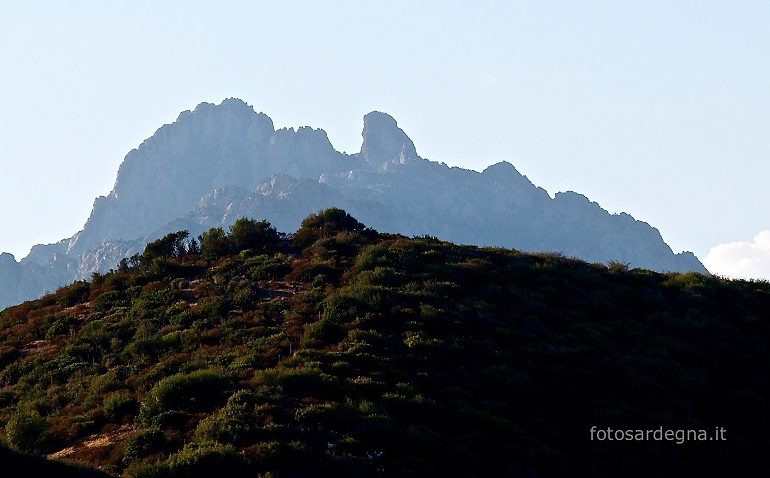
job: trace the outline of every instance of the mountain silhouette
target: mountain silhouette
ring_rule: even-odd
[[[34,246],[28,256],[19,261],[9,254],[0,254],[0,308],[30,299],[66,283],[114,268],[120,259],[142,251],[145,244],[173,230],[188,229],[194,236],[214,226],[228,226],[241,216],[267,219],[281,231],[292,232],[309,213],[333,206],[344,208],[364,223],[381,231],[433,236],[459,243],[505,247],[528,251],[553,251],[592,262],[618,261],[637,267],[660,271],[709,273],[692,252],[674,253],[655,228],[626,214],[611,214],[576,192],[557,193],[554,198],[505,161],[478,172],[420,158],[413,142],[390,115],[377,111],[365,114],[361,152],[349,155],[335,150],[324,131],[308,127],[275,129],[272,119],[238,99],[227,99],[218,105],[203,103],[180,114],[174,123],[163,126],[123,159],[112,192],[96,199],[90,216],[80,232],[55,244]]]

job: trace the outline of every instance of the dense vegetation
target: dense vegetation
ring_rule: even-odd
[[[162,238],[109,273],[71,284],[36,300],[7,309],[0,314],[0,433],[7,444],[20,450],[93,465],[112,473],[135,477],[232,475],[236,476],[606,476],[693,473],[711,474],[767,466],[765,453],[770,442],[770,284],[687,274],[661,274],[614,265],[589,264],[554,254],[531,255],[509,250],[455,245],[428,237],[414,238],[376,233],[339,209],[308,216],[295,236],[279,235],[268,223],[241,219],[228,231],[213,229],[194,241],[183,231]],[[726,442],[591,441],[590,427],[726,429]]]

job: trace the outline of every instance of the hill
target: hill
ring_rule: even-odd
[[[306,218],[295,235],[280,236],[268,223],[239,219],[230,230],[212,229],[193,241],[184,230],[164,237],[108,273],[73,283],[39,299],[7,309],[0,314],[0,433],[16,448],[89,464],[126,477],[208,476],[226,469],[229,476],[550,476],[715,476],[747,472],[766,464],[770,415],[770,283],[734,281],[692,273],[657,273],[620,264],[592,264],[554,254],[529,254],[513,250],[457,245],[433,238],[378,233],[336,208]],[[671,430],[671,439],[636,441],[598,440],[609,426],[616,430]],[[707,435],[684,435],[684,429],[703,430]]]
[[[515,248],[528,251],[554,251],[593,262],[617,261],[658,271],[708,272],[691,252],[674,254],[657,229],[626,214],[611,214],[577,192],[557,193],[552,199],[544,189],[535,186],[512,165],[504,161],[477,172],[420,158],[413,142],[388,114],[373,111],[364,117],[361,150],[352,155],[336,151],[323,130],[306,127],[276,130],[271,119],[237,99],[228,99],[217,105],[205,103],[181,114],[173,124],[163,126],[136,149],[128,153],[118,171],[113,191],[97,199],[82,231],[55,244],[38,245],[18,263],[10,254],[0,255],[0,307],[35,298],[73,280],[88,278],[93,271],[104,272],[115,267],[120,259],[142,251],[146,243],[176,230],[188,229],[194,236],[214,226],[228,227],[238,217],[265,217],[281,230],[295,231],[305,216],[324,207],[341,207],[380,231],[417,235],[430,235],[458,243]]]

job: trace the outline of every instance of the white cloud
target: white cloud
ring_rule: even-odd
[[[770,279],[770,230],[765,230],[756,235],[752,242],[733,242],[722,244],[712,247],[704,260],[705,266],[713,273],[734,278],[755,278]]]

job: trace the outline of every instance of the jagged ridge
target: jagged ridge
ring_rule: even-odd
[[[183,225],[196,233],[215,225],[229,225],[240,215],[266,218],[283,230],[295,230],[303,216],[328,206],[341,206],[379,230],[418,235],[431,235],[461,243],[510,247],[530,251],[550,250],[592,261],[618,261],[659,271],[707,271],[692,253],[673,254],[656,229],[626,214],[612,215],[578,193],[559,193],[552,199],[544,189],[535,186],[506,161],[490,166],[481,173],[421,159],[413,143],[392,117],[378,111],[365,115],[361,152],[349,155],[336,151],[323,130],[308,128],[275,130],[272,120],[240,100],[231,98],[218,105],[202,103],[192,111],[182,112],[173,124],[166,125],[128,154],[120,166],[114,188],[107,196],[97,198],[83,230],[56,244],[37,246],[20,263],[5,255],[0,262],[0,308],[41,294],[66,282],[115,267],[120,258],[140,251],[145,243]]]

